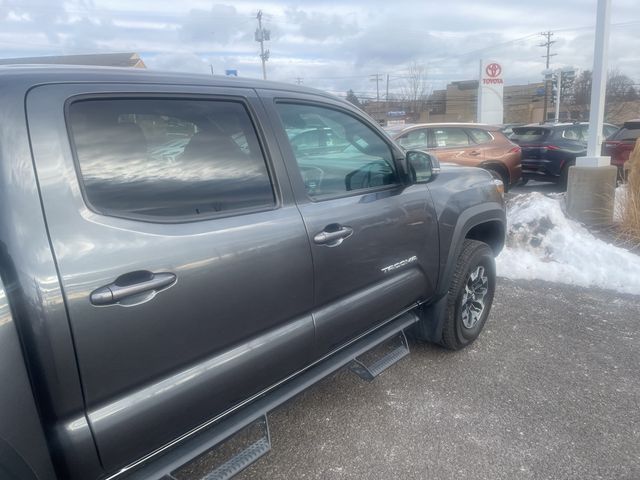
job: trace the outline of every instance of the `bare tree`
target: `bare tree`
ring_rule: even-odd
[[[410,111],[418,114],[425,110],[428,96],[430,92],[429,86],[427,83],[427,71],[425,66],[414,61],[409,67],[405,82],[402,88],[402,92],[403,100],[406,101]]]
[[[590,102],[592,79],[592,72],[589,70],[583,70],[575,79],[572,90],[570,94],[571,98],[571,103],[578,106],[587,106]]]
[[[607,89],[606,94],[608,100],[616,102],[622,102],[635,100],[637,97],[637,93],[635,89],[633,80],[616,69],[609,72],[607,83]]]
[[[638,99],[638,93],[635,88],[633,80],[616,69],[608,72],[605,101],[605,119],[610,120],[614,120],[623,111],[627,108],[628,102],[634,101]],[[591,95],[592,77],[592,73],[588,70],[583,70],[574,82],[571,94],[572,104],[585,110],[589,108]]]

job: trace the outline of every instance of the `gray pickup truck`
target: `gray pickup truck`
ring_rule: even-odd
[[[322,92],[297,86],[251,80],[98,68],[24,66],[0,68],[0,382],[0,479],[45,480],[228,478],[270,449],[267,413],[327,375],[345,366],[369,380],[409,352],[405,332],[452,349],[460,349],[477,338],[489,314],[495,286],[495,257],[504,244],[505,214],[500,185],[481,169],[439,165],[434,157],[419,151],[403,151],[366,115],[346,102]],[[211,459],[227,449],[231,452],[210,467]]]

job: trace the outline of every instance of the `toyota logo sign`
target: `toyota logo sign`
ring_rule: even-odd
[[[499,76],[500,75],[502,70],[500,65],[496,63],[491,63],[487,65],[485,70],[487,75],[491,78],[495,78]]]

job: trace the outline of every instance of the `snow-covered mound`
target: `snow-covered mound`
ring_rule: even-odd
[[[507,221],[508,225],[507,246],[497,258],[497,271],[500,276],[517,279],[538,279],[587,287],[596,287],[640,295],[640,256],[596,238],[580,224],[566,217],[562,208],[562,196],[549,197],[539,193],[515,196],[509,203],[507,209]]]

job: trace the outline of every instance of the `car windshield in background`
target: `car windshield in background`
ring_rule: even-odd
[[[538,142],[542,141],[547,137],[549,133],[549,129],[544,128],[532,127],[521,127],[513,129],[513,133],[510,137],[510,139],[521,143]]]

